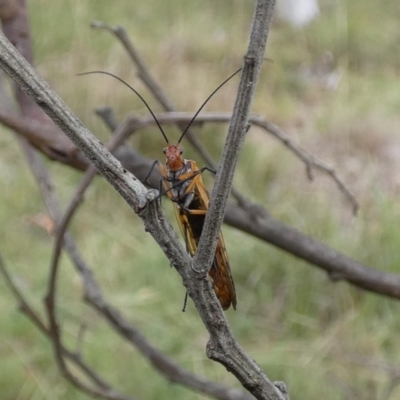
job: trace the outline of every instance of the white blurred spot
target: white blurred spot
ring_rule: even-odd
[[[309,23],[319,15],[319,8],[317,0],[277,0],[276,9],[276,16],[280,19],[287,22],[296,27],[301,27]]]

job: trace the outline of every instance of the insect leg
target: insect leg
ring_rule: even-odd
[[[143,183],[147,182],[148,184],[148,180],[150,176],[153,171],[155,166],[159,164],[159,161],[157,160],[155,160],[152,165],[149,172],[146,176],[142,181]]]
[[[206,167],[203,167],[199,169],[200,173],[202,173],[206,170],[210,172],[214,175],[216,175],[216,171],[205,166]]]
[[[184,300],[183,309],[182,307],[182,312],[185,312],[186,310],[187,303],[188,297],[188,293],[186,292]]]
[[[193,191],[189,193],[186,197],[184,203],[182,207],[186,210],[188,209],[195,196],[194,192]]]
[[[167,188],[164,185],[165,190],[161,193],[160,192],[160,196],[167,194],[170,199],[174,201],[173,198],[169,193],[180,186],[184,183],[192,179],[198,175],[199,175],[200,172],[199,171],[195,171],[190,173],[190,176],[185,176],[184,179],[179,180],[178,182]],[[166,181],[166,177],[165,179],[163,174],[162,173],[164,181]],[[182,178],[183,174],[181,177]]]

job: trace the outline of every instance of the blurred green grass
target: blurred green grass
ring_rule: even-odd
[[[303,165],[278,143],[254,128],[250,131],[234,183],[251,198],[264,204],[272,215],[375,268],[399,273],[399,168],[396,135],[400,96],[396,83],[399,62],[398,41],[399,3],[393,0],[378,2],[356,0],[331,2],[322,0],[322,17],[300,32],[275,21],[269,40],[266,56],[273,61],[265,63],[253,109],[284,128],[304,147],[335,165],[362,203],[358,218],[352,218],[350,208],[330,179],[319,174],[314,182],[307,182]],[[180,110],[195,111],[211,91],[240,65],[246,46],[253,3],[236,0],[228,2],[171,0],[167,2],[119,2],[112,6],[105,0],[59,2],[56,7],[49,0],[31,0],[29,6],[37,68],[85,124],[105,142],[109,135],[93,113],[93,108],[111,104],[121,119],[129,112],[148,113],[131,92],[107,76],[76,77],[77,73],[100,68],[117,74],[138,88],[156,110],[160,110],[138,80],[120,44],[107,33],[90,29],[90,21],[97,20],[125,26],[162,86]],[[399,304],[395,301],[357,290],[344,283],[331,284],[325,274],[297,259],[229,227],[223,227],[238,294],[238,310],[227,314],[237,339],[273,379],[287,382],[293,399],[376,399],[386,390],[390,378],[386,373],[348,362],[352,355],[398,363]],[[155,344],[187,369],[228,385],[239,385],[224,369],[205,358],[204,349],[208,336],[191,304],[185,314],[180,313],[184,292],[180,279],[131,210],[106,183],[97,178],[71,227],[87,261],[91,264],[107,299],[135,323]],[[40,196],[12,134],[3,129],[0,138],[0,235],[1,251],[18,282],[34,305],[41,311],[51,250],[51,239],[29,220],[44,210]],[[84,356],[118,388],[142,399],[195,399],[203,397],[170,383],[153,371],[140,355],[115,336],[108,326],[81,302],[82,287],[68,260],[63,257],[60,281],[59,309],[65,342],[74,348],[81,321],[85,321]],[[5,283],[0,280],[0,349],[2,372],[0,377],[1,399],[87,399],[59,377],[52,357],[51,346],[20,313]],[[326,50],[332,53],[335,67],[343,71],[337,90],[331,92],[314,81],[301,81],[298,73],[300,66],[316,64]],[[81,175],[65,167],[47,161],[65,205]],[[146,130],[130,141],[151,158],[162,158],[163,140],[158,131]],[[199,130],[199,137],[217,159],[226,129],[212,125]],[[233,104],[237,84],[231,81],[206,105],[208,110],[229,111]],[[189,158],[196,155],[187,148]],[[400,393],[393,391],[392,400]],[[178,132],[170,129],[173,138]]]

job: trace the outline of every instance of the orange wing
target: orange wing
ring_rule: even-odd
[[[215,256],[212,267],[210,271],[210,275],[214,283],[214,290],[224,310],[228,309],[232,303],[233,309],[236,309],[236,293],[234,283],[231,272],[222,232],[220,232],[218,239]]]
[[[199,201],[198,208],[186,210],[180,208],[175,202],[174,209],[180,229],[185,240],[188,253],[194,256],[197,250],[198,242],[200,238],[199,232],[199,227],[195,228],[190,221],[191,217],[191,210],[196,215],[197,223],[201,224],[200,231],[203,225],[209,202],[209,195],[205,187],[200,174],[193,179],[197,182],[193,187],[195,191],[196,197]],[[223,309],[225,310],[229,308],[231,304],[236,310],[236,294],[229,264],[228,257],[222,233],[220,231],[219,235],[214,260],[209,274],[212,279],[216,295],[220,302]],[[194,173],[197,169],[195,162],[191,160],[192,164],[192,170]]]

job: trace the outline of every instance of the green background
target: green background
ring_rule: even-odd
[[[266,206],[271,215],[374,268],[399,273],[400,151],[398,131],[400,97],[398,72],[400,64],[399,33],[400,2],[396,1],[321,1],[321,18],[299,31],[275,20],[269,38],[265,61],[252,110],[283,128],[301,146],[335,166],[358,199],[361,207],[358,216],[353,218],[351,207],[329,177],[317,173],[314,182],[308,181],[303,164],[271,136],[253,127],[249,133],[234,182],[246,196]],[[226,312],[235,336],[243,347],[264,369],[271,380],[285,380],[293,399],[399,399],[400,387],[387,394],[394,379],[381,363],[399,363],[399,302],[355,289],[345,283],[332,283],[323,271],[226,225],[223,229],[238,296],[238,309]],[[95,135],[105,142],[110,134],[92,111],[97,107],[111,105],[121,120],[129,113],[148,115],[144,105],[122,85],[106,76],[76,77],[77,73],[99,69],[115,73],[139,89],[156,112],[161,110],[135,75],[135,71],[119,42],[108,33],[89,28],[92,19],[125,26],[157,79],[180,111],[195,111],[214,88],[240,66],[246,49],[254,2],[239,0],[104,1],[66,1],[32,0],[28,3],[37,69]],[[223,367],[208,360],[204,354],[208,336],[191,302],[185,314],[181,313],[184,291],[181,280],[133,212],[105,181],[96,179],[70,228],[108,299],[158,347],[189,371],[232,386],[241,386]],[[0,144],[0,250],[16,281],[42,315],[51,251],[52,238],[31,219],[46,211],[35,183],[12,133],[1,127]],[[152,369],[139,353],[121,340],[82,300],[81,283],[67,257],[62,259],[58,305],[65,343],[74,349],[82,320],[86,324],[82,355],[121,391],[139,399],[198,399],[204,397],[169,382]],[[16,301],[4,283],[0,280],[0,399],[35,400],[87,399],[57,374],[50,344],[17,309]],[[47,160],[63,205],[67,204],[82,174]],[[342,74],[336,90],[328,89],[318,77],[302,78],[301,71],[318,66],[325,51],[333,55],[332,69]],[[148,157],[162,159],[163,137],[153,128],[138,133],[129,141]],[[198,130],[199,139],[218,160],[227,126],[209,125]],[[223,87],[205,108],[211,111],[231,111],[238,80]],[[172,141],[180,134],[171,126],[166,130]],[[184,141],[187,158],[198,157]],[[173,220],[170,205],[164,200],[164,206]]]

